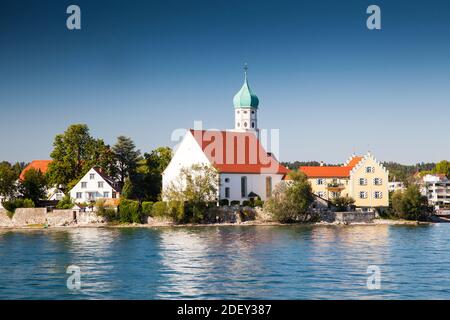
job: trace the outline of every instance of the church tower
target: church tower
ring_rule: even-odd
[[[258,129],[257,116],[259,100],[257,96],[252,92],[248,84],[247,73],[248,68],[246,64],[244,67],[244,83],[240,90],[234,97],[233,101],[235,112],[235,127],[234,131],[243,132],[254,132],[258,137]]]

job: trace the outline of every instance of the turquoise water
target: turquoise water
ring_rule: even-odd
[[[429,226],[288,226],[160,228],[152,229],[137,228],[126,229],[87,228],[59,230],[10,231],[0,230],[0,299],[217,299],[358,299],[399,298],[450,299],[450,224],[437,224]],[[68,290],[66,283],[68,276],[66,269],[71,264],[81,268],[81,290]],[[369,290],[366,286],[368,265],[377,265],[381,272],[381,287],[377,290]]]

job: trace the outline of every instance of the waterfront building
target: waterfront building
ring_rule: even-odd
[[[450,179],[446,175],[442,174],[427,174],[422,178],[421,185],[421,193],[427,197],[429,204],[435,206],[435,209],[439,210],[440,208],[449,207],[450,205]]]
[[[390,181],[388,184],[388,190],[389,192],[402,191],[406,189],[405,184],[403,182],[397,181]]]
[[[118,199],[120,195],[120,189],[113,179],[112,179],[102,172],[100,168],[94,167],[87,172],[69,192],[71,199],[76,203],[85,203],[94,202],[99,199],[103,199],[107,200],[112,199]]]
[[[306,174],[314,192],[319,197],[330,201],[338,197],[349,196],[355,200],[354,206],[361,208],[365,208],[388,207],[389,203],[388,176],[388,170],[369,152],[364,156],[359,156],[353,155],[341,166],[302,166],[298,169]]]
[[[221,131],[205,130],[188,130],[174,154],[172,159],[162,176],[163,195],[170,185],[176,182],[183,168],[188,168],[195,164],[202,164],[215,168],[219,175],[217,199],[227,199],[231,201],[243,201],[258,197],[264,200],[270,197],[275,186],[282,181],[288,172],[287,168],[281,165],[273,154],[266,152],[259,139],[258,114],[259,98],[251,91],[247,77],[247,71],[245,67],[244,83],[233,99],[234,109],[234,129]]]

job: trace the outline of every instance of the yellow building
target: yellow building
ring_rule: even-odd
[[[314,193],[318,196],[327,200],[331,200],[340,196],[349,196],[355,200],[355,206],[362,208],[387,207],[389,204],[388,179],[388,172],[384,166],[372,156],[370,152],[363,157],[357,156],[351,156],[343,166],[303,166],[298,169],[306,174],[311,184]]]

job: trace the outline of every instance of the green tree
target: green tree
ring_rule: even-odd
[[[16,172],[9,162],[1,162],[0,165],[0,196],[7,198],[13,197],[17,190],[16,181],[17,180],[20,173]]]
[[[47,182],[45,177],[40,170],[36,170],[32,168],[25,173],[24,178],[20,183],[19,188],[21,194],[23,198],[27,199],[31,199],[35,204],[39,202],[39,200],[46,198],[46,188]]]
[[[331,203],[335,206],[337,211],[340,212],[348,210],[348,208],[354,204],[355,202],[355,200],[347,195],[343,197],[337,197],[332,199]]]
[[[130,138],[123,136],[118,136],[116,144],[112,148],[115,158],[115,163],[117,179],[122,187],[127,177],[132,177],[136,173],[136,169],[138,165],[138,161],[140,160],[140,151],[136,149],[134,142]]]
[[[187,221],[198,222],[203,219],[203,215],[211,203],[217,201],[217,195],[219,183],[219,176],[217,170],[213,167],[207,165],[195,164],[190,167],[181,169],[179,177],[168,186],[164,193],[163,198],[168,201],[169,214],[176,222],[185,222]]]
[[[442,160],[436,164],[435,168],[433,171],[436,173],[443,174],[447,176],[448,177],[450,177],[450,162],[446,160]]]
[[[93,166],[97,166],[103,169],[106,173],[110,174],[110,166],[113,161],[111,160],[113,154],[108,146],[101,139],[97,140],[90,135],[88,126],[84,124],[75,124],[68,127],[64,133],[56,136],[53,144],[54,148],[51,154],[52,162],[49,166],[47,175],[50,185],[63,185],[66,190],[78,180]]]
[[[71,209],[74,207],[74,203],[71,198],[70,195],[66,195],[57,203],[56,208],[59,209]]]
[[[289,174],[291,180],[285,183],[278,184],[275,189],[272,197],[266,200],[264,204],[264,209],[271,214],[278,221],[283,223],[296,222],[302,222],[307,220],[308,216],[308,209],[314,200],[311,186],[308,181],[306,175],[298,171],[294,171]]]
[[[418,220],[427,220],[432,212],[432,208],[429,207],[427,198],[421,194],[418,185],[411,185],[404,191],[397,191],[393,193],[392,198],[392,206],[391,211],[398,217],[403,219],[420,221]]]

